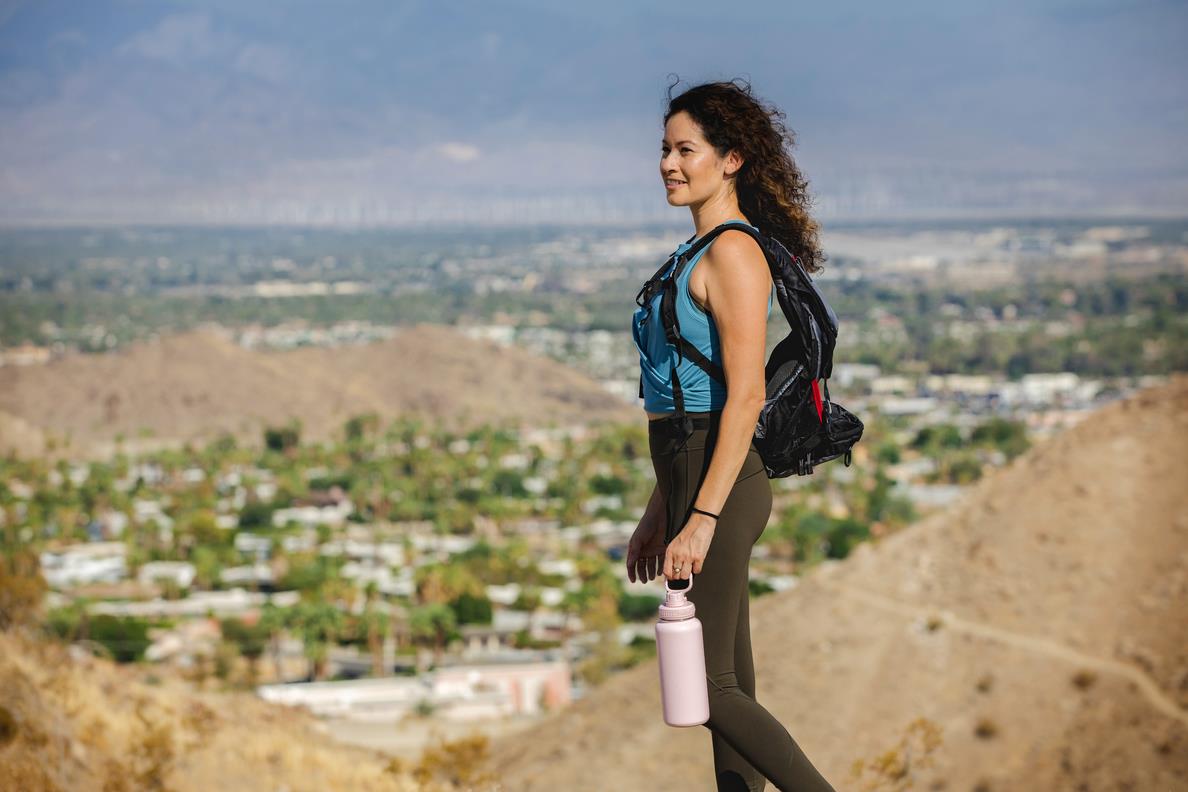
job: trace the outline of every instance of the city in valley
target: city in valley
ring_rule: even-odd
[[[9,455],[0,464],[0,526],[8,546],[35,556],[48,591],[45,618],[50,631],[76,649],[152,668],[169,666],[198,684],[252,690],[266,700],[309,708],[342,740],[412,754],[422,747],[427,719],[445,729],[511,730],[571,704],[614,675],[653,656],[660,581],[629,583],[623,565],[624,551],[654,484],[629,322],[635,291],[688,232],[671,228],[473,232],[238,230],[232,246],[214,229],[7,230],[0,284],[0,434]],[[806,477],[775,478],[773,515],[753,554],[749,586],[754,597],[795,587],[805,569],[834,562],[958,500],[979,479],[1111,403],[1187,369],[1188,223],[1137,220],[830,227],[822,239],[830,257],[816,281],[842,320],[830,394],[867,423],[851,465],[831,461]],[[261,391],[245,429],[205,423],[201,400],[177,386],[173,413],[116,428],[80,414],[104,387],[146,388],[162,377],[114,364],[100,383],[84,361],[119,358],[160,340],[201,330],[243,350],[235,372],[291,366],[302,349],[379,350],[426,324],[447,328],[481,360],[491,342],[574,370],[585,391],[558,393],[514,368],[498,373],[513,401],[534,400],[534,420],[447,425],[433,419],[429,397],[401,392],[387,410],[333,413],[330,429],[312,433],[310,412],[270,413],[271,391]],[[409,387],[437,377],[444,392],[475,387],[456,367],[404,371]],[[565,401],[580,398],[602,406],[592,422],[566,422]],[[214,391],[236,389],[230,372],[214,366],[197,374]],[[788,331],[777,302],[769,319],[769,349]],[[334,399],[332,383],[317,395],[319,409]],[[42,408],[75,398],[80,410]],[[183,422],[197,433],[171,435]]]

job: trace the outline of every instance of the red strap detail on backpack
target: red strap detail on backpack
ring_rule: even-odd
[[[811,387],[820,424],[823,423],[823,403],[819,386],[819,381],[815,379],[811,381]]]

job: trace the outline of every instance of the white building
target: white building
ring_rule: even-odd
[[[187,562],[173,561],[157,561],[144,563],[138,570],[138,581],[143,585],[148,585],[158,582],[172,583],[181,588],[189,588],[196,575],[196,570],[193,564]]]
[[[280,509],[273,512],[272,517],[273,526],[282,527],[288,523],[293,522],[306,527],[315,527],[319,525],[325,525],[338,526],[343,524],[348,516],[354,511],[353,505],[349,499],[344,499],[336,503],[320,506],[309,505]]]
[[[268,601],[280,607],[288,607],[296,604],[300,598],[300,593],[295,591],[278,592],[271,595],[255,592],[248,592],[240,587],[227,591],[195,592],[183,599],[175,600],[156,599],[148,601],[110,602],[96,602],[89,606],[90,613],[101,613],[119,616],[133,616],[145,618],[178,617],[204,617],[209,613],[217,617],[236,616],[261,607]]]
[[[490,584],[485,587],[485,592],[487,597],[492,603],[509,606],[516,602],[519,597],[522,589],[518,583],[509,583],[507,584]]]
[[[343,540],[336,540],[328,541],[320,547],[320,554],[326,556],[344,556],[351,559],[364,560],[387,565],[402,566],[405,562],[405,555],[403,545],[393,542],[385,542],[363,541],[348,538]]]
[[[267,559],[271,551],[272,543],[272,538],[247,532],[240,532],[235,535],[234,543],[235,549],[245,555],[255,556],[257,560]]]
[[[262,561],[252,564],[226,568],[220,574],[221,583],[234,586],[249,586],[270,585],[274,583],[274,575],[270,566]]]
[[[571,701],[570,669],[564,661],[498,662],[477,665],[445,666],[419,678],[385,678],[265,685],[257,688],[258,695],[265,700],[292,706],[304,706],[316,715],[375,721],[396,720],[410,713],[422,702],[431,704],[440,717],[464,721],[520,714],[533,714],[563,706]]]
[[[917,397],[911,398],[905,397],[903,398],[889,398],[882,400],[879,404],[879,410],[885,415],[891,416],[900,415],[920,415],[934,412],[940,404],[937,399],[930,397]]]
[[[60,588],[83,584],[107,582],[112,583],[125,579],[127,573],[126,557],[127,549],[123,542],[92,542],[68,546],[58,551],[44,551],[39,556],[42,575],[50,586]]]
[[[391,567],[371,562],[351,560],[342,566],[340,573],[343,578],[354,581],[358,587],[362,588],[373,582],[380,593],[390,596],[413,596],[416,591],[416,583],[411,569],[403,569],[398,573],[394,573]]]

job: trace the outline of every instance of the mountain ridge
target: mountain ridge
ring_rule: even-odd
[[[124,449],[144,449],[210,439],[227,431],[245,443],[259,443],[262,426],[280,424],[295,416],[303,420],[302,439],[328,440],[340,434],[343,423],[349,416],[374,410],[386,421],[403,414],[416,415],[455,428],[508,421],[522,426],[644,420],[643,414],[576,370],[523,349],[469,337],[451,327],[422,323],[399,330],[392,338],[357,346],[258,351],[242,348],[222,334],[205,329],[174,333],[101,355],[70,355],[40,366],[0,367],[0,446],[25,453],[44,452],[46,435],[70,436],[74,454],[106,456],[114,449],[117,434],[124,433]],[[141,428],[152,430],[152,437],[142,437]]]

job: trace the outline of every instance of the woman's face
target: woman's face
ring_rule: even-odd
[[[685,111],[679,111],[669,118],[662,143],[660,167],[660,174],[665,186],[668,202],[676,207],[699,204],[722,190],[728,160],[718,156],[716,150],[705,140],[698,125]]]

